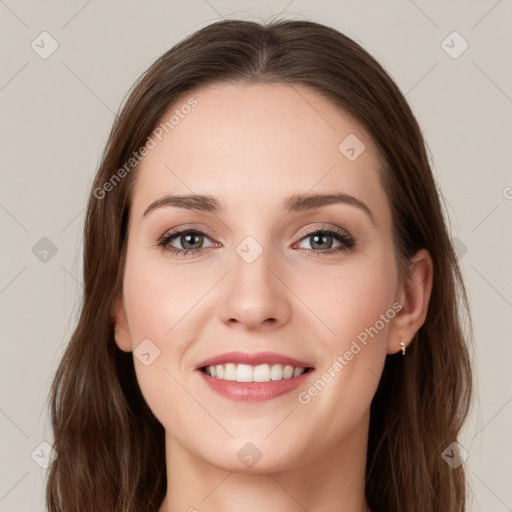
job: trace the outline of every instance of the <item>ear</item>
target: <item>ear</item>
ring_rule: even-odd
[[[132,350],[131,338],[124,306],[121,294],[116,300],[113,313],[115,325],[114,330],[115,341],[117,345],[122,351],[131,352]]]
[[[404,278],[404,282],[400,283],[397,289],[396,300],[402,307],[394,319],[393,327],[390,331],[391,335],[388,341],[387,350],[387,354],[393,354],[401,350],[400,342],[403,341],[406,347],[412,340],[417,332],[424,323],[427,316],[433,281],[433,263],[429,252],[425,249],[421,249],[409,262],[409,274]]]

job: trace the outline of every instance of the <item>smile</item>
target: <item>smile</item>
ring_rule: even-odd
[[[245,382],[267,382],[295,378],[305,373],[306,368],[300,367],[294,367],[290,365],[274,364],[262,364],[255,366],[244,364],[227,363],[227,364],[209,366],[202,368],[203,372],[213,378],[230,381]]]
[[[212,357],[199,363],[195,368],[210,390],[230,400],[256,402],[272,399],[291,392],[303,384],[314,372],[314,368],[310,363],[280,354],[269,352],[252,353],[238,352],[229,352]]]

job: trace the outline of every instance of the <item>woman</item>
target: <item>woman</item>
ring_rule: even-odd
[[[57,456],[48,474],[47,503],[49,511],[173,512],[178,510],[253,511],[260,510],[452,512],[465,510],[465,466],[447,462],[446,448],[454,459],[457,436],[469,410],[472,386],[470,363],[460,313],[462,307],[470,317],[464,286],[448,232],[420,129],[402,94],[380,65],[356,43],[332,28],[308,21],[277,21],[269,24],[232,20],[211,24],[185,39],[155,62],[135,86],[114,125],[90,194],[84,236],[84,297],[79,323],[57,371],[51,393],[51,418]]]

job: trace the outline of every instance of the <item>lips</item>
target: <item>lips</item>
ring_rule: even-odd
[[[236,351],[220,354],[205,360],[196,365],[195,369],[198,370],[209,366],[222,365],[230,363],[255,366],[263,364],[280,364],[284,366],[288,366],[305,368],[314,368],[311,363],[299,360],[288,356],[273,352],[248,353]]]

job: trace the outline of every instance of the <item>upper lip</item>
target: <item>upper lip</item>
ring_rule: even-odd
[[[254,366],[267,363],[272,364],[276,364],[289,365],[294,367],[309,368],[313,367],[310,363],[298,360],[288,356],[273,352],[268,352],[248,353],[237,351],[233,351],[214,356],[203,361],[196,365],[195,369],[197,370],[204,367],[224,364],[228,363],[245,364]]]

